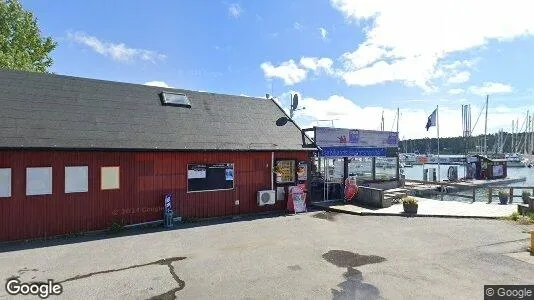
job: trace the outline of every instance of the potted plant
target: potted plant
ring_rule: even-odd
[[[414,197],[410,196],[409,196],[402,199],[403,207],[405,213],[414,214],[416,214],[418,209],[418,202]]]
[[[509,193],[507,191],[503,190],[499,190],[498,195],[500,202],[500,203],[504,205],[507,204],[509,196]]]
[[[523,191],[522,194],[522,198],[523,204],[528,204],[529,202],[529,198],[531,197],[531,193],[528,191]]]

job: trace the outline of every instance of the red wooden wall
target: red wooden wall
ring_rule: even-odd
[[[174,209],[178,216],[185,218],[202,218],[285,209],[285,201],[278,202],[274,205],[261,207],[257,205],[257,191],[271,188],[271,152],[129,152],[77,151],[0,151],[0,168],[12,168],[12,190],[10,198],[0,198],[0,241],[34,238],[89,231],[108,228],[116,221],[124,221],[127,225],[163,219],[163,196],[168,193],[173,195]],[[234,163],[234,190],[187,193],[187,165],[195,163]],[[53,195],[26,196],[26,167],[52,167],[53,177],[52,181]],[[64,194],[64,166],[88,166],[89,192]],[[104,166],[120,166],[120,190],[100,190],[100,168]],[[275,152],[275,158],[306,160],[309,153],[303,151]],[[236,207],[235,200],[239,200],[240,204]]]

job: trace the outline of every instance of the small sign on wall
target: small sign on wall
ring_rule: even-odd
[[[297,171],[297,180],[300,181],[306,181],[307,179],[308,168],[307,163],[306,161],[300,161],[298,162]]]
[[[285,191],[285,187],[277,187],[276,190],[276,201],[281,201],[285,200],[285,195],[286,195]]]

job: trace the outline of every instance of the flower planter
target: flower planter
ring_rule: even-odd
[[[506,196],[499,196],[500,204],[505,205],[508,203],[508,197]]]
[[[530,194],[522,194],[522,198],[523,204],[529,204],[529,202]]]
[[[418,204],[403,204],[403,208],[405,213],[412,214],[417,214],[418,208]]]

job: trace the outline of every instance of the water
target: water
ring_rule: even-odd
[[[502,186],[527,186],[534,187],[534,168],[508,168],[508,178],[517,178],[526,177],[526,182],[519,182],[506,185],[499,185]],[[404,168],[404,172],[406,179],[421,180],[423,179],[423,165],[415,165],[409,168]],[[486,202],[488,198],[487,192],[487,188],[481,188],[476,190],[476,200],[477,202],[481,201]],[[444,195],[443,200],[449,200],[464,202],[472,202],[468,199],[459,197],[455,197],[449,194],[450,195]],[[440,170],[441,180],[447,179],[447,172],[450,165],[440,165]],[[465,166],[458,166],[458,175],[460,179],[465,176]],[[472,189],[459,193],[465,195],[471,195]],[[436,168],[437,173],[437,165],[425,165],[425,168]],[[514,198],[514,203],[518,203],[522,202],[520,197]],[[514,194],[519,195],[521,194],[521,190],[514,190]],[[493,197],[493,203],[498,203],[499,201],[497,197]],[[439,195],[434,197],[435,198],[441,197]],[[531,194],[532,190],[530,190]]]

